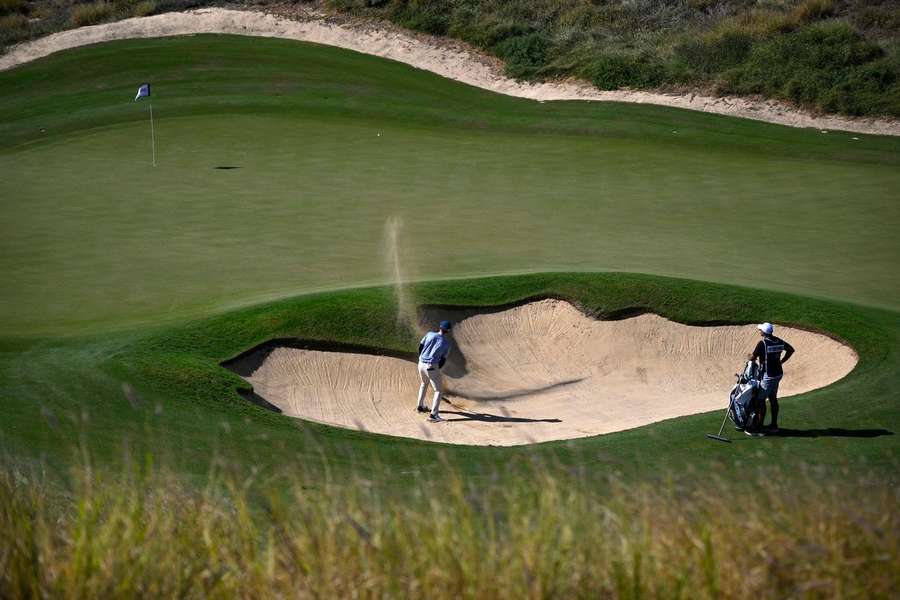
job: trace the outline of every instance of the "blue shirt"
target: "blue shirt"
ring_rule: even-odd
[[[428,332],[422,339],[420,343],[421,349],[419,357],[420,362],[431,364],[438,364],[441,360],[447,356],[451,348],[450,343],[443,335],[438,332]]]

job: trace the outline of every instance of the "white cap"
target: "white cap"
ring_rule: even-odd
[[[774,326],[770,323],[767,322],[757,325],[757,328],[764,333],[769,335],[773,334],[774,330]]]

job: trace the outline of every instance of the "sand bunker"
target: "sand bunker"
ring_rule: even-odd
[[[539,100],[588,100],[654,104],[746,118],[791,126],[885,135],[900,135],[900,120],[815,115],[775,101],[730,97],[714,97],[691,93],[669,93],[627,90],[601,91],[585,81],[571,79],[541,83],[520,82],[504,76],[502,62],[466,44],[450,39],[414,33],[383,22],[360,20],[323,14],[314,8],[292,5],[279,15],[247,10],[209,8],[135,18],[65,31],[14,46],[0,58],[0,71],[59,51],[85,45],[130,38],[147,38],[201,33],[218,33],[283,38],[325,44],[392,59],[477,87],[508,95]]]
[[[584,437],[632,428],[670,418],[724,408],[735,374],[759,338],[755,326],[690,327],[650,314],[617,321],[596,321],[564,301],[544,300],[501,311],[464,317],[453,330],[454,352],[445,369],[446,399],[441,408],[446,422],[430,423],[414,410],[419,383],[415,365],[407,360],[385,356],[277,347],[264,353],[263,361],[245,375],[257,394],[288,415],[341,427],[456,444],[511,445]],[[847,375],[858,361],[854,350],[826,336],[782,326],[775,332],[792,344],[798,352],[786,365],[781,397],[821,388]]]

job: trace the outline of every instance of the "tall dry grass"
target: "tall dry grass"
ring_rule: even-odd
[[[889,598],[900,586],[900,515],[896,490],[861,477],[823,483],[813,471],[797,476],[762,474],[741,487],[716,478],[692,479],[693,484],[631,484],[607,478],[600,487],[590,474],[573,475],[548,466],[534,465],[521,477],[465,480],[447,465],[433,465],[408,493],[387,492],[377,481],[387,470],[339,483],[306,480],[299,473],[266,482],[217,470],[199,490],[158,469],[131,470],[112,481],[81,468],[70,490],[59,499],[35,478],[7,469],[0,470],[0,598],[228,597],[497,598],[591,597],[636,598]]]
[[[95,2],[86,4],[81,4],[73,6],[71,12],[71,24],[76,27],[93,25],[101,23],[109,19],[114,15],[115,9],[113,4],[104,0],[100,0]]]

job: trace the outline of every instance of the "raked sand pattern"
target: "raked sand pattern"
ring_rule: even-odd
[[[760,337],[754,326],[690,327],[650,314],[617,321],[595,321],[565,301],[543,300],[499,312],[465,318],[453,330],[454,351],[444,378],[448,401],[442,404],[443,423],[431,423],[414,410],[419,383],[415,364],[398,358],[277,347],[248,378],[255,392],[291,416],[345,428],[457,444],[506,446],[584,437],[628,429],[680,416],[725,408],[735,375]],[[858,362],[854,350],[826,336],[781,326],[776,332],[798,350],[786,366],[780,397],[795,395],[826,386],[846,376]]]

